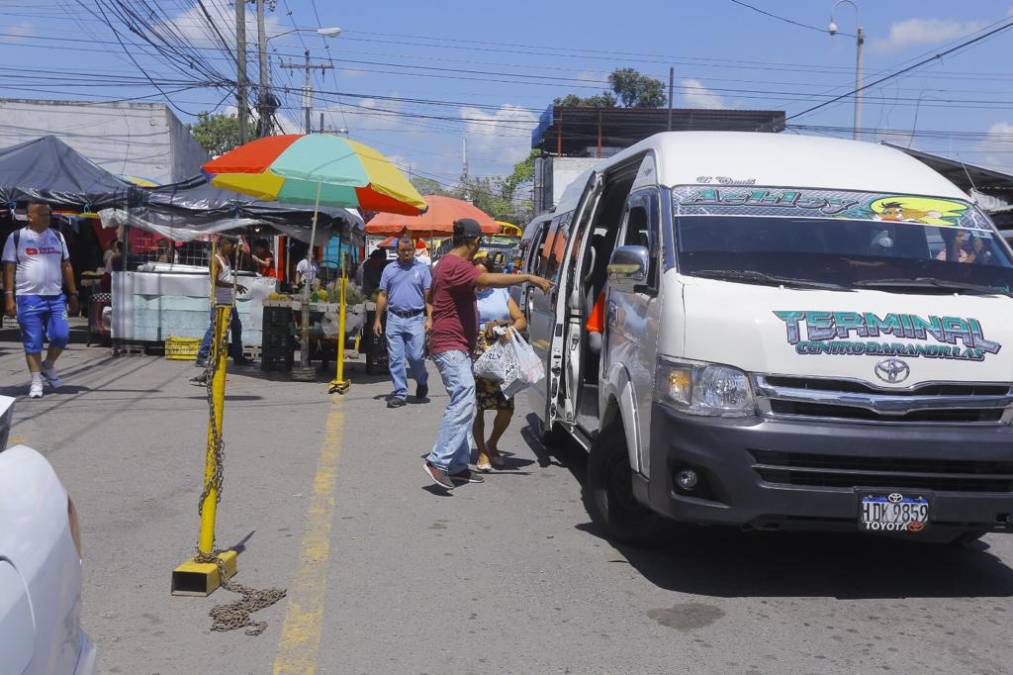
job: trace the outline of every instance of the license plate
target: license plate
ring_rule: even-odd
[[[905,494],[894,492],[886,494],[861,493],[860,498],[859,524],[861,530],[868,532],[897,532],[916,533],[921,531],[929,524],[929,502],[926,496]]]

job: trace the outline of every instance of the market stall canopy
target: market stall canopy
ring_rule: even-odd
[[[179,241],[189,241],[208,234],[264,225],[279,233],[309,243],[313,209],[302,206],[258,201],[252,197],[213,187],[203,175],[181,182],[141,191],[140,198],[144,205],[128,209],[108,209],[101,212],[104,228],[127,224]],[[321,219],[319,226],[328,236],[345,234],[353,238],[362,236],[364,225],[362,218],[354,209],[326,207],[320,209]]]
[[[58,138],[50,135],[5,148],[0,149],[0,201],[7,203],[26,201],[38,201],[48,203],[51,207],[87,211],[116,206],[125,206],[137,191],[135,186],[100,167],[73,149]]]
[[[312,222],[313,212],[312,206],[258,200],[254,197],[215,187],[202,175],[182,182],[158,187],[145,192],[147,207],[169,215],[207,220],[217,220],[228,217],[252,218],[267,224],[310,228]],[[361,229],[362,217],[353,209],[338,207],[321,206],[318,212],[327,218],[343,220],[352,227]]]
[[[214,186],[250,195],[262,200],[273,200],[287,204],[324,205],[358,208],[365,210],[413,215],[425,211],[426,203],[404,174],[376,149],[345,138],[326,134],[267,136],[232,150],[205,164],[203,168]]]
[[[438,195],[429,195],[424,198],[429,207],[424,214],[416,216],[406,216],[387,213],[378,214],[366,224],[366,234],[373,236],[396,236],[406,229],[411,237],[445,237],[453,234],[453,221],[463,218],[471,218],[478,222],[484,234],[497,234],[501,228],[492,217],[468,202],[450,197]]]

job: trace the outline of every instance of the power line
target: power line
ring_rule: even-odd
[[[1002,31],[1009,29],[1013,24],[1013,19],[983,34],[960,43],[952,47],[885,76],[877,79],[872,82],[835,97],[798,113],[787,116],[786,120],[794,119],[810,113],[846,98],[900,76],[924,65],[940,59],[947,55],[964,48],[968,47]]]
[[[815,31],[822,33],[827,33],[826,29],[811,25],[802,23],[792,19],[778,15],[772,13],[755,6],[739,0],[731,0],[733,3],[749,9],[753,11],[777,20],[800,27]],[[855,38],[855,34],[846,33],[842,31],[838,31],[839,34]]]

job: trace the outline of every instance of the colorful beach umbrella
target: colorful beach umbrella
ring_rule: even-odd
[[[404,174],[377,150],[347,138],[325,134],[266,136],[236,148],[206,163],[203,168],[213,186],[250,195],[262,200],[293,204],[318,204],[416,216],[426,210],[426,203]]]

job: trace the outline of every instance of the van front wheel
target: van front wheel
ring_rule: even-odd
[[[608,539],[618,542],[640,546],[656,546],[664,543],[663,538],[666,531],[666,520],[638,502],[632,493],[632,476],[623,428],[618,424],[612,424],[601,432],[592,445],[587,464],[587,477],[584,492],[585,505],[593,521],[603,532]]]

